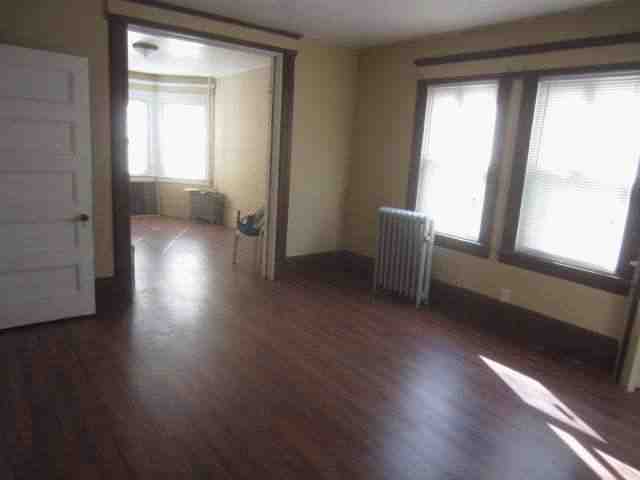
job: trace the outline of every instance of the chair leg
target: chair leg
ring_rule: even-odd
[[[258,270],[261,275],[262,275],[262,267],[264,252],[264,230],[261,230],[261,231],[257,239],[258,247],[258,253],[257,257],[258,261]]]
[[[254,257],[254,261],[255,261],[257,265],[259,261],[259,237],[255,237],[255,243],[254,250],[255,248]]]
[[[237,229],[235,233],[235,234],[233,250],[233,258],[232,263],[235,264],[237,263],[237,258],[238,248],[240,233]]]

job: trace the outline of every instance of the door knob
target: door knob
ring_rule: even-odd
[[[84,213],[77,215],[74,219],[74,221],[84,223],[88,222],[90,220],[90,216],[88,214]]]

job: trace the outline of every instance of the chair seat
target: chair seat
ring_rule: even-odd
[[[257,237],[258,241],[255,242],[256,252],[256,263],[260,257],[262,240],[262,235],[261,235],[264,222],[264,209],[260,208],[253,214],[241,218],[240,211],[237,211],[236,226],[236,232],[234,237],[233,258],[233,264],[237,263],[238,244],[241,234],[250,237]]]
[[[256,237],[260,235],[260,228],[256,228],[256,226],[252,224],[248,223],[244,223],[240,222],[237,226],[239,231],[243,234],[247,236],[249,236]]]

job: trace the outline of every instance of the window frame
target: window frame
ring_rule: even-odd
[[[154,145],[155,127],[155,102],[153,93],[140,90],[130,90],[128,98],[128,103],[132,100],[139,101],[145,103],[147,107],[147,166],[147,170],[142,174],[130,174],[131,181],[147,181],[155,177],[156,172],[155,165],[155,156],[156,154]],[[129,171],[129,159],[127,156],[127,166]]]
[[[157,94],[156,103],[157,111],[155,116],[157,124],[158,146],[156,161],[156,177],[159,182],[177,183],[191,185],[209,185],[211,177],[211,159],[212,141],[211,137],[212,133],[211,116],[209,94],[177,92],[165,92],[159,91]],[[192,179],[166,176],[163,167],[162,148],[160,139],[164,112],[164,108],[169,105],[193,105],[205,107],[205,118],[206,142],[204,158],[205,162],[205,174],[203,179]],[[203,100],[204,96],[208,97]]]
[[[209,97],[210,93],[203,88],[208,93],[201,93],[174,91],[164,91],[156,89],[134,88],[130,80],[128,101],[135,100],[144,102],[148,108],[148,169],[144,174],[136,175],[129,173],[130,182],[148,182],[169,183],[189,185],[201,185],[206,186],[211,183],[212,170],[212,153],[213,147],[212,130],[213,124],[211,101]],[[204,105],[206,109],[206,127],[207,132],[206,141],[205,166],[206,175],[204,179],[191,179],[165,176],[162,167],[162,148],[160,144],[161,128],[163,109],[166,104]],[[203,101],[199,96],[208,97]],[[127,168],[129,169],[128,159],[127,157]]]
[[[438,79],[422,79],[417,82],[417,87],[413,144],[408,183],[406,205],[409,210],[416,210],[422,166],[422,153],[424,138],[424,131],[428,91],[429,87],[439,85],[451,85],[487,81],[494,81],[498,83],[498,89],[496,119],[494,130],[493,149],[487,177],[479,238],[477,242],[437,232],[435,240],[436,246],[458,251],[483,258],[489,258],[492,232],[494,225],[498,188],[499,169],[505,144],[506,114],[512,87],[512,79],[501,75],[484,76]]]
[[[528,157],[537,97],[539,79],[544,76],[555,75],[573,75],[595,73],[613,73],[636,68],[640,70],[640,64],[620,66],[613,65],[598,67],[571,68],[529,72],[522,75],[523,87],[516,133],[514,154],[501,245],[498,259],[504,263],[613,293],[623,295],[628,292],[633,271],[630,262],[640,249],[640,179],[637,175],[632,186],[629,205],[621,250],[615,274],[589,269],[561,261],[557,261],[516,250],[516,240],[526,174]]]

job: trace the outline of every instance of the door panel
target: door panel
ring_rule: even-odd
[[[38,150],[44,158],[48,154],[63,154],[74,155],[72,124],[68,122],[52,120],[40,120],[36,121],[13,117],[0,119],[0,149],[21,151]],[[0,104],[5,112],[9,111],[7,103],[0,100]],[[22,114],[28,113],[23,108]]]
[[[0,97],[37,100],[65,104],[72,103],[72,82],[73,76],[70,72],[62,70],[44,69],[34,66],[7,65],[0,79]]]
[[[0,261],[0,328],[8,327],[94,313],[94,246],[92,193],[92,161],[88,88],[88,64],[86,59],[47,52],[0,45],[0,128]],[[88,214],[88,220],[79,215]]]
[[[4,206],[0,214],[0,222],[8,222],[17,223],[23,221],[34,221],[71,219],[77,207],[77,202],[74,197],[74,172],[61,172],[51,173],[34,171],[22,173],[11,172],[0,175],[0,204]]]

